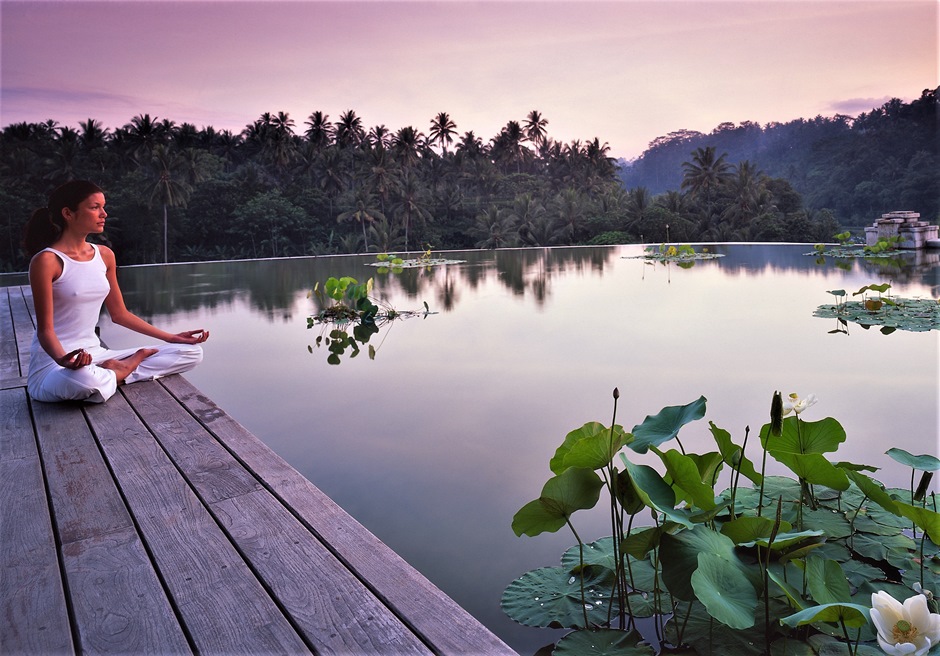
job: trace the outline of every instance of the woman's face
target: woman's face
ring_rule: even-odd
[[[86,234],[103,232],[107,215],[104,208],[106,199],[102,193],[94,193],[81,202],[74,212],[67,208],[63,210],[63,215],[69,228]]]

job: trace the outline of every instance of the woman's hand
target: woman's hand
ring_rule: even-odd
[[[92,364],[92,356],[83,349],[77,349],[55,360],[58,365],[64,368],[76,370],[82,367]]]
[[[187,331],[179,333],[173,336],[173,339],[169,340],[172,343],[197,344],[204,342],[208,339],[209,333],[207,330],[199,329],[197,330]]]

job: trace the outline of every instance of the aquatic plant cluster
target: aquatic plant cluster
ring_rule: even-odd
[[[501,606],[513,620],[531,626],[574,629],[557,642],[553,654],[631,655],[662,653],[713,655],[775,654],[925,654],[940,640],[940,616],[932,593],[940,583],[940,517],[929,484],[940,459],[890,448],[887,455],[912,469],[910,489],[888,489],[871,475],[877,467],[835,460],[833,455],[847,438],[844,428],[832,417],[807,422],[802,415],[818,401],[812,396],[774,394],[768,422],[759,429],[759,464],[748,458],[749,427],[738,445],[727,430],[708,422],[715,449],[700,454],[687,452],[679,438],[681,428],[706,416],[704,396],[686,405],[667,407],[627,431],[616,423],[619,392],[615,389],[612,425],[590,422],[568,433],[550,461],[551,476],[536,499],[521,507],[511,523],[515,534],[533,536],[569,527],[577,543],[562,556],[560,566],[532,570],[508,585]],[[572,516],[600,505],[610,517],[611,536],[585,545],[577,533]],[[632,461],[630,454],[652,454],[661,459],[662,470]],[[785,476],[766,475],[768,457],[791,472]],[[719,493],[714,489],[724,468],[731,485]]]
[[[426,301],[423,311],[399,311],[371,297],[373,278],[362,284],[352,277],[346,276],[341,278],[330,277],[322,287],[317,282],[308,297],[314,297],[326,305],[314,315],[307,318],[307,328],[321,327],[321,331],[314,344],[308,346],[308,351],[312,353],[315,347],[325,346],[329,352],[327,359],[329,364],[336,365],[341,364],[341,357],[349,350],[349,358],[355,358],[361,351],[360,346],[368,345],[368,358],[374,360],[378,348],[368,341],[377,334],[382,326],[392,321],[417,316],[427,317],[431,312]]]
[[[715,259],[725,256],[722,254],[710,252],[707,247],[703,247],[701,251],[696,251],[694,247],[689,244],[683,244],[679,245],[662,243],[658,246],[649,246],[645,248],[643,254],[636,256],[628,256],[623,259],[642,259],[648,262],[676,263],[683,268],[691,268],[697,260],[708,260]]]
[[[897,330],[920,332],[940,329],[940,300],[916,298],[901,298],[887,294],[891,287],[890,283],[867,284],[851,295],[863,297],[858,301],[848,301],[846,291],[842,289],[827,291],[836,298],[836,303],[819,306],[814,313],[816,317],[837,319],[838,325],[832,332],[847,333],[849,322],[856,323],[866,330],[874,326],[880,326],[880,333],[889,334]]]
[[[898,235],[889,237],[880,236],[875,244],[858,244],[854,242],[850,231],[845,231],[833,236],[839,243],[835,246],[818,243],[814,245],[814,251],[806,255],[826,256],[841,259],[864,258],[882,258],[898,254],[903,238]]]

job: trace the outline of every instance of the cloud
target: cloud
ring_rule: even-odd
[[[835,113],[853,116],[879,108],[892,99],[889,95],[878,98],[853,98],[832,102],[829,106]]]

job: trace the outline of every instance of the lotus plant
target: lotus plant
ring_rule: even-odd
[[[795,393],[790,393],[783,402],[783,415],[786,416],[792,412],[798,415],[816,403],[818,399],[815,394],[809,394],[805,397],[801,398]]]
[[[909,655],[914,656],[924,656],[940,641],[940,614],[929,612],[926,595],[918,594],[909,598],[902,603],[883,590],[872,594],[871,618],[877,630],[878,643],[884,652],[893,656]]]

